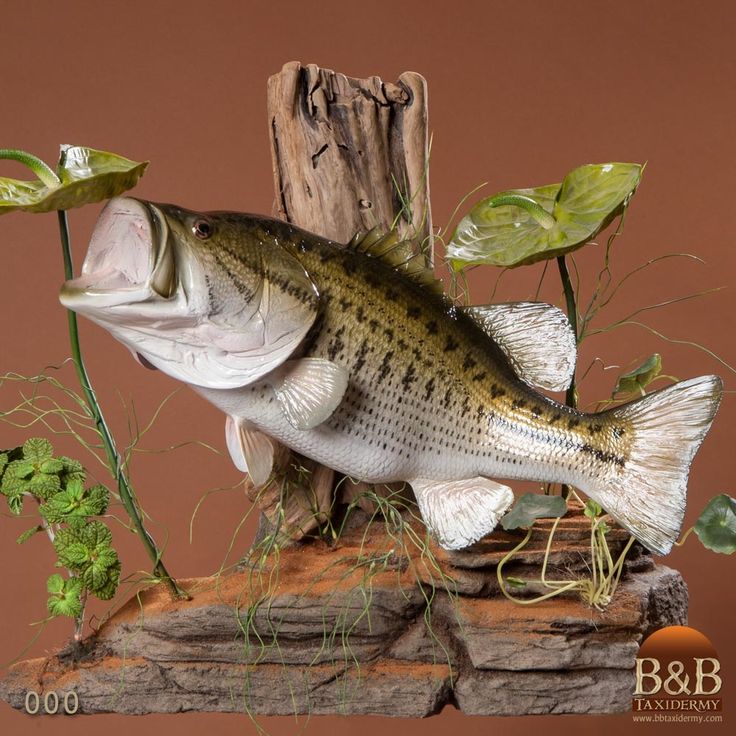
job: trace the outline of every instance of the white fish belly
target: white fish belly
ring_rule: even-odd
[[[351,382],[342,403],[328,420],[312,430],[297,430],[287,421],[270,386],[264,383],[229,391],[197,390],[223,411],[246,420],[268,435],[294,450],[353,478],[378,483],[424,478],[440,480],[456,480],[482,476],[503,478],[576,483],[585,475],[575,443],[561,430],[553,431],[522,423],[511,422],[496,416],[480,422],[473,417],[446,416],[441,410],[431,414],[422,406],[414,406],[394,396],[390,401],[382,395],[362,390],[359,382]]]

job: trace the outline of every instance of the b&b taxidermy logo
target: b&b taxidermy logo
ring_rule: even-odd
[[[684,626],[671,626],[657,631],[648,637],[641,646],[636,661],[636,683],[632,707],[634,712],[660,712],[687,711],[699,713],[713,712],[722,710],[720,664],[715,650],[708,638],[695,629]]]

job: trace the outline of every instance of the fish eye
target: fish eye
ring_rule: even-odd
[[[193,234],[198,238],[202,240],[206,240],[210,238],[214,232],[214,228],[211,222],[204,218],[199,218],[193,222],[192,230]]]

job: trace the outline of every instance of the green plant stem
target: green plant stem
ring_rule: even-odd
[[[51,188],[55,188],[61,184],[61,180],[51,168],[43,161],[37,157],[25,151],[17,149],[0,149],[0,159],[13,160],[26,166],[32,170],[43,184]]]
[[[565,255],[556,257],[557,262],[565,297],[568,319],[575,336],[576,344],[578,343],[578,321],[577,308],[574,291],[568,270]],[[573,408],[577,407],[576,385],[574,373],[571,382],[566,392],[566,404]]]
[[[67,309],[69,335],[73,359],[78,377],[89,408],[103,443],[110,470],[117,483],[121,500],[154,566],[153,571],[154,575],[165,583],[174,597],[186,598],[187,594],[182,591],[166,569],[161,558],[161,554],[152,538],[145,528],[131,490],[129,482],[123,470],[120,457],[95,395],[82,357],[76,315],[73,311]],[[60,210],[58,216],[63,256],[65,279],[73,279],[73,266],[70,245],[68,222],[66,211]]]

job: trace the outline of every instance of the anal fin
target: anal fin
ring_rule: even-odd
[[[415,494],[421,514],[427,526],[444,549],[453,550],[464,548],[477,541],[494,529],[502,516],[515,500],[511,488],[482,477],[476,477],[471,479],[448,481],[421,479],[409,480]]]
[[[250,476],[251,480],[255,487],[263,486],[268,480],[273,467],[274,455],[274,443],[269,437],[242,419],[228,415],[226,422],[226,443],[232,459],[237,468]]]

